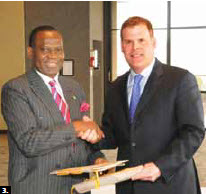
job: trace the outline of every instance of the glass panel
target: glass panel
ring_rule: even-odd
[[[206,5],[206,1],[172,1],[171,4],[171,25],[172,27],[199,26],[206,26]]]
[[[196,77],[199,88],[201,92],[205,92],[206,94],[206,75],[197,75]]]
[[[155,53],[155,57],[157,57],[161,62],[166,63],[167,61],[166,55],[167,55],[166,49],[167,45],[167,31],[165,30],[154,30],[154,35],[156,39],[156,46]]]
[[[204,122],[206,128],[206,93],[202,93],[201,95],[203,104],[204,116]]]
[[[185,30],[171,30],[171,65],[178,66],[187,69],[191,72],[196,75],[206,75],[206,70],[205,66],[206,66],[205,62],[206,50],[206,38],[205,33],[206,35],[206,29],[187,29]]]
[[[148,1],[130,1],[126,2],[117,2],[117,28],[120,29],[123,22],[127,19],[132,16],[139,16],[144,17],[148,19],[152,22],[153,26],[153,28],[166,28],[167,26],[167,2],[165,1],[154,1],[156,2]]]

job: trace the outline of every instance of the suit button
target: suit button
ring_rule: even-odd
[[[136,147],[136,143],[134,142],[132,142],[131,145],[132,147]]]

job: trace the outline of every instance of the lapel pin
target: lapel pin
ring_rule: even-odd
[[[76,100],[78,98],[74,95],[72,96],[73,100]]]

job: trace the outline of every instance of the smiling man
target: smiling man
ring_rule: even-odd
[[[140,73],[148,66],[152,63],[154,56],[154,49],[156,45],[156,43],[155,39],[153,35],[153,32],[150,26],[147,27],[144,23],[131,27],[124,28],[121,35],[122,37],[122,52],[124,53],[126,60],[131,68],[132,69],[133,69],[136,74]]]
[[[117,184],[117,194],[200,194],[200,188],[196,169],[193,156],[201,144],[205,134],[203,118],[203,110],[200,93],[194,76],[186,70],[164,64],[154,57],[154,51],[156,43],[153,32],[152,25],[147,19],[135,16],[130,18],[123,23],[121,30],[121,37],[122,51],[130,67],[130,71],[116,79],[109,87],[102,123],[105,138],[100,143],[102,149],[118,148],[118,160],[129,160],[129,166],[134,166],[143,165],[143,171],[139,172],[129,181]]]
[[[28,56],[32,61],[33,66],[32,70],[23,75],[11,80],[5,84],[2,90],[2,112],[8,127],[9,157],[9,182],[13,194],[66,194],[70,193],[71,186],[76,183],[80,182],[86,177],[81,175],[77,176],[69,176],[59,177],[49,174],[52,170],[71,167],[80,166],[96,163],[105,162],[104,156],[101,152],[94,150],[92,144],[103,138],[103,134],[96,123],[90,120],[87,116],[89,111],[88,106],[85,106],[85,95],[82,89],[76,81],[67,77],[59,76],[59,72],[62,67],[64,59],[64,53],[62,35],[54,28],[50,26],[39,26],[31,32],[28,50]]]

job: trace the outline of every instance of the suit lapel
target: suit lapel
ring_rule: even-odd
[[[152,97],[157,90],[158,86],[161,81],[161,77],[162,73],[163,73],[162,68],[159,61],[158,62],[157,58],[153,68],[152,72],[145,86],[143,93],[141,97],[137,108],[135,113],[135,117],[138,117],[142,111],[147,107],[145,106],[150,107],[146,105],[148,105],[152,99]],[[135,118],[134,120],[136,120]]]
[[[62,88],[63,93],[66,101],[70,109],[70,111],[71,119],[75,118],[79,118],[80,114],[80,112],[76,110],[80,110],[76,107],[79,107],[80,102],[79,102],[78,98],[70,85],[69,86],[67,81],[66,83],[63,79],[64,79],[61,75],[59,78],[59,82]]]
[[[128,76],[130,72],[126,72],[128,73],[124,74],[121,80],[121,83],[119,85],[119,91],[121,92],[119,92],[123,107],[123,111],[125,114],[126,119],[129,124],[129,109],[128,104],[127,89],[127,82]]]
[[[51,116],[53,116],[53,120],[55,120],[55,122],[64,122],[63,117],[62,117],[60,112],[56,104],[53,99],[52,95],[42,79],[41,78],[35,71],[34,69],[28,73],[27,74],[29,85],[31,89],[38,97],[51,113]]]

